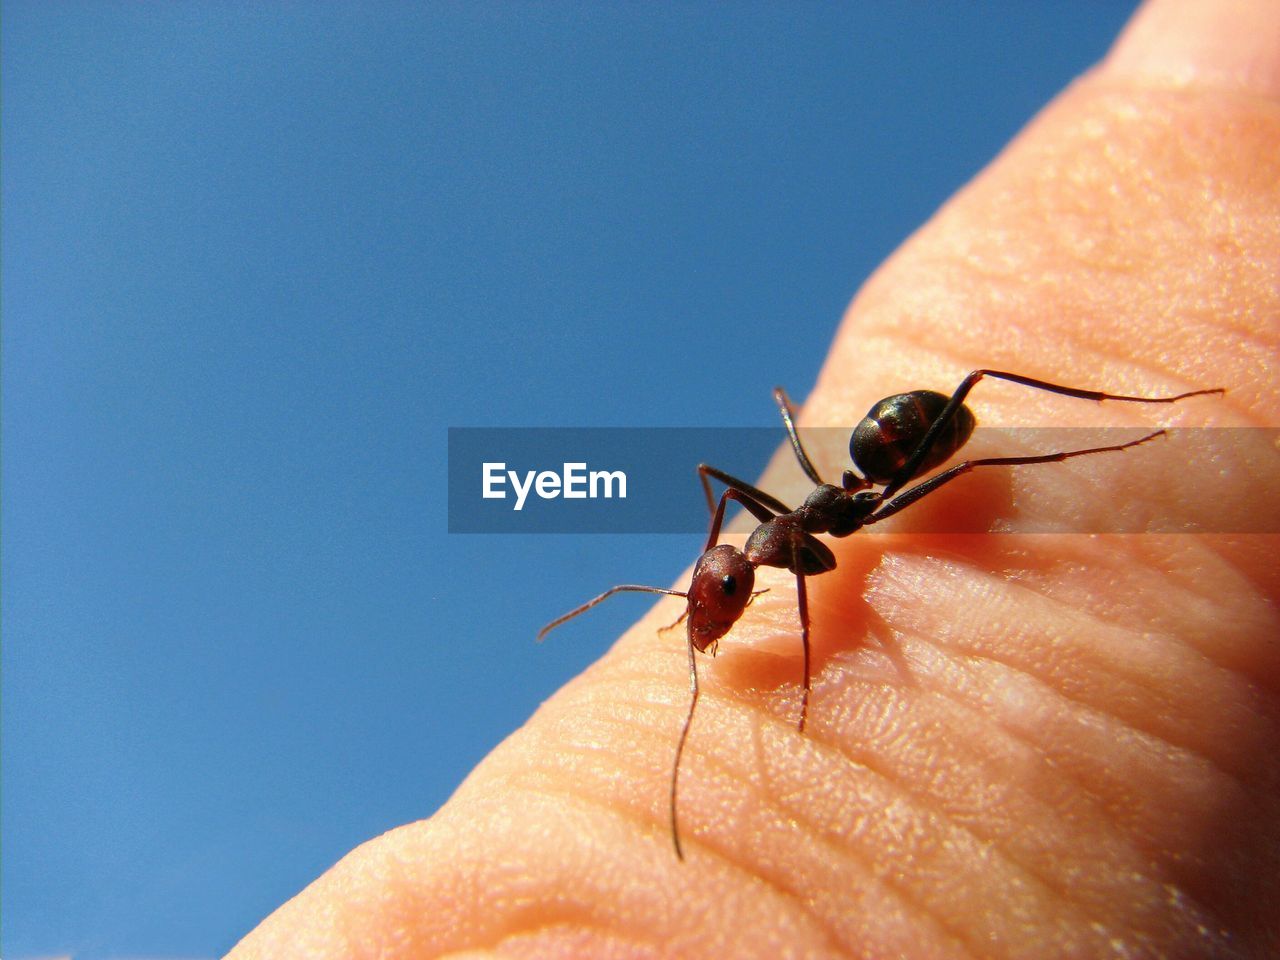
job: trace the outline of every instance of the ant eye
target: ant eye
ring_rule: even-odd
[[[721,578],[721,586],[723,593],[727,596],[731,596],[736,592],[737,588],[736,578],[732,575],[726,575]]]

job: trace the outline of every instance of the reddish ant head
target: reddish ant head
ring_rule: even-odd
[[[696,564],[688,595],[688,627],[690,642],[700,652],[705,652],[709,646],[728,632],[740,617],[751,599],[754,585],[754,568],[739,549],[727,544],[721,544],[705,552]]]

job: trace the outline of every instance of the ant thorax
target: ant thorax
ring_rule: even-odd
[[[797,513],[776,517],[760,524],[748,539],[743,552],[749,563],[786,569],[799,576],[813,576],[836,568],[836,559],[830,548],[803,529]]]
[[[865,491],[855,492],[828,484],[820,484],[795,512],[806,532],[812,534],[828,533],[837,537],[847,536],[859,529],[880,504],[881,498],[878,493]]]

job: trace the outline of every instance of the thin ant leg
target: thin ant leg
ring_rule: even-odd
[[[935,442],[962,404],[970,391],[984,377],[1004,380],[1061,395],[1100,402],[1106,400],[1141,403],[1171,403],[1194,396],[1225,393],[1222,388],[1191,391],[1168,397],[1137,397],[1069,387],[1009,372],[979,368],[967,375],[929,428],[912,454],[882,492],[883,497],[889,498],[913,479],[916,472],[927,457]]]
[[[778,515],[790,513],[790,509],[780,501],[750,484],[712,466],[703,463],[698,465],[697,471],[704,490],[709,511],[714,514],[714,502],[709,477],[713,477],[732,489],[735,489],[749,496]]]
[[[699,694],[699,687],[696,666],[695,648],[691,636],[687,646],[688,652],[691,696],[689,707],[678,741],[673,767],[670,796],[670,814],[672,835],[677,859],[684,861],[679,835],[677,809],[678,791],[678,775],[682,755],[690,729]]]
[[[806,582],[803,572],[797,572],[797,603],[802,631],[803,673],[802,698],[797,732],[803,734],[805,727],[811,687],[810,648],[809,636],[810,628]],[[792,547],[793,567],[798,571],[802,570],[800,559],[800,546],[803,535],[797,528],[792,535]]]
[[[550,631],[571,619],[585,612],[617,593],[622,592],[638,592],[653,593],[684,598],[689,597],[686,592],[669,589],[638,585],[619,585],[612,588],[577,608],[561,616],[544,627],[538,633],[536,639],[540,643]]]
[[[672,623],[662,627],[658,628],[658,634],[664,634],[669,632],[684,623],[689,614],[687,605],[685,610],[681,613],[677,620]]]
[[[790,400],[784,389],[780,386],[775,388],[773,394],[780,411],[783,422],[796,458],[804,472],[815,485],[821,486],[824,482],[806,453],[794,422],[794,411]]]
[[[1166,397],[1143,397],[1115,394],[1069,387],[1012,373],[987,369],[980,369],[970,373],[962,386],[966,394],[976,382],[985,376],[1008,381],[1062,395],[1099,402],[1107,400],[1142,403],[1173,403],[1194,396],[1225,393],[1224,388],[1214,388],[1197,390]]]
[[[704,554],[717,544],[723,522],[727,501],[734,500],[741,504],[761,523],[773,519],[775,514],[769,510],[768,505],[758,502],[751,494],[731,486],[722,494],[713,517],[708,539],[704,549]],[[782,514],[791,512],[784,508]]]
[[[774,397],[779,409],[794,453],[803,471],[816,486],[823,486],[825,482],[821,478],[804,448],[794,422],[795,414],[791,401],[783,388],[779,386],[774,388]],[[847,469],[842,473],[841,488],[850,493],[865,489],[873,484],[854,469]]]
[[[885,503],[863,522],[868,525],[887,518],[906,508],[950,481],[978,467],[987,466],[1008,466],[1060,462],[1070,458],[1097,453],[1122,451],[1165,435],[1166,431],[1159,430],[1145,436],[1122,444],[1033,456],[979,459],[963,462],[911,488]]]

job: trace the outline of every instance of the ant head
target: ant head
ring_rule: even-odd
[[[740,550],[728,544],[721,544],[710,549],[697,561],[688,595],[688,629],[690,641],[698,651],[703,652],[713,643],[726,634],[740,617],[751,599],[754,585],[754,568]]]

